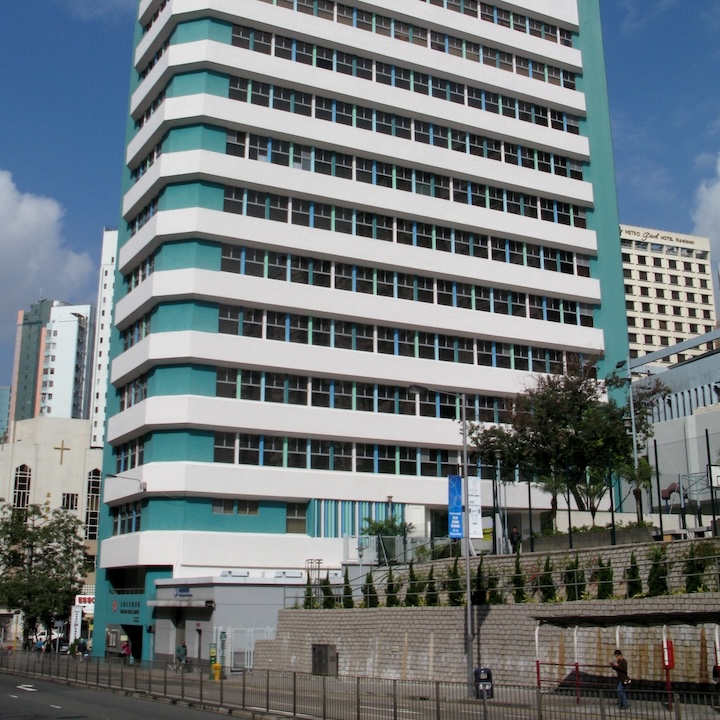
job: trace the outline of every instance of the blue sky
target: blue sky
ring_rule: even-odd
[[[136,0],[3,0],[0,21],[0,385],[10,382],[17,310],[44,296],[78,302],[94,301],[102,228],[119,224],[120,184]],[[720,258],[720,91],[720,3],[715,0],[601,0],[621,222],[712,237],[714,261]]]

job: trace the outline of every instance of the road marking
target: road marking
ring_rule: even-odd
[[[51,704],[50,707],[57,709],[61,709],[63,707],[61,706]]]
[[[37,692],[37,689],[32,686],[34,685],[19,685],[18,688],[19,689],[30,692]]]

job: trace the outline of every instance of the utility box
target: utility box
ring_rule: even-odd
[[[338,676],[338,659],[336,646],[328,644],[312,644],[312,675]]]

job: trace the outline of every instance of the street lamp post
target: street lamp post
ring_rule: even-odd
[[[463,532],[465,557],[465,592],[466,596],[465,609],[465,648],[467,668],[467,684],[469,697],[474,697],[473,629],[472,616],[472,598],[470,560],[471,545],[470,530],[469,487],[468,466],[468,445],[467,426],[466,393],[462,392],[458,393],[454,392],[442,391],[459,398],[461,405],[462,442],[462,476],[463,498],[463,520],[464,528]],[[417,395],[423,391],[428,392],[428,388],[418,385],[411,385],[408,389],[410,393]]]
[[[498,490],[501,480],[501,462],[502,452],[499,448],[495,450],[496,466],[496,470],[492,485],[493,506],[492,511],[492,528],[493,532],[492,541],[492,547],[493,555],[497,555],[498,550],[497,537],[498,533],[497,528],[498,500]]]

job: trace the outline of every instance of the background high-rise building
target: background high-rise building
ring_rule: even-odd
[[[105,639],[129,636],[138,655],[148,656],[147,626],[156,626],[155,651],[170,653],[190,621],[212,633],[214,611],[156,601],[156,583],[202,583],[235,571],[259,582],[312,561],[338,568],[348,537],[359,535],[367,519],[407,521],[422,535],[447,535],[447,475],[457,472],[460,456],[460,397],[466,397],[468,419],[503,422],[513,397],[538,373],[559,373],[579,357],[601,356],[601,373],[628,354],[610,134],[598,0],[519,0],[509,3],[366,0],[356,5],[325,0],[290,0],[184,4],[142,0],[139,7],[118,264],[108,425],[95,649],[102,650]],[[490,505],[489,482],[481,482],[484,505]],[[108,603],[123,592],[118,614]]]
[[[107,396],[108,389],[110,342],[112,323],[112,308],[115,279],[115,262],[117,250],[118,234],[116,229],[105,228],[103,232],[95,323],[95,333],[90,401],[91,436],[90,441],[91,447],[103,447],[105,435]]]
[[[18,311],[10,411],[11,420],[27,419],[35,416],[39,374],[42,374],[41,359],[41,352],[44,348],[45,327],[50,317],[51,310],[57,303],[51,300],[43,299],[31,305],[29,311]]]
[[[49,415],[62,418],[87,418],[89,409],[89,393],[91,381],[91,353],[94,336],[94,310],[91,305],[70,305],[61,301],[42,300],[32,305],[29,311],[19,311],[18,316],[10,414],[11,421]]]
[[[620,225],[620,231],[630,353],[631,357],[639,357],[674,345],[687,339],[711,332],[715,326],[715,311],[709,238],[626,225]],[[713,348],[712,344],[686,349],[676,355],[665,357],[659,364],[679,362]]]

